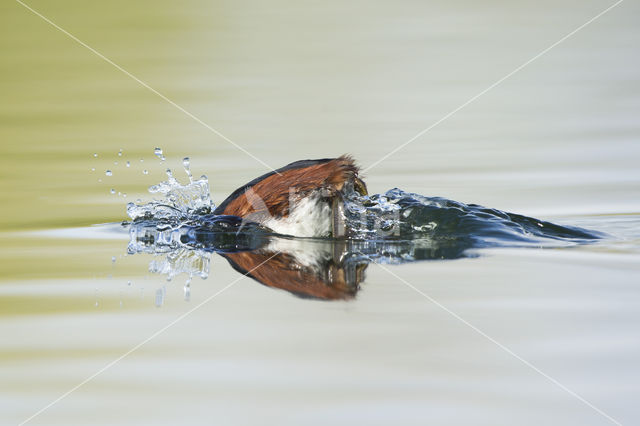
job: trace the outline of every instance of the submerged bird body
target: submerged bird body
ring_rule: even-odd
[[[237,216],[249,221],[258,223],[278,233],[306,237],[341,237],[345,235],[343,215],[343,197],[346,192],[355,191],[361,194],[366,194],[366,185],[358,176],[359,170],[352,158],[345,156],[332,159],[304,160],[295,162],[257,178],[237,189],[215,209],[214,214]]]

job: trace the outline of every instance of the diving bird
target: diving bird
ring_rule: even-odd
[[[245,220],[257,223],[268,228],[277,233],[305,237],[330,237],[337,238],[344,237],[347,231],[344,222],[344,195],[354,191],[362,196],[367,194],[366,183],[358,176],[359,170],[351,156],[344,155],[336,158],[297,161],[255,179],[237,189],[212,212],[217,215],[229,215],[241,217]]]

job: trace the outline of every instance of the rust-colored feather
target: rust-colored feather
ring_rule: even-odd
[[[289,213],[289,209],[292,198],[299,199],[317,191],[328,199],[335,197],[347,182],[353,182],[355,187],[366,192],[365,184],[358,177],[358,168],[351,157],[345,155],[334,159],[312,160],[305,160],[292,163],[274,172],[262,176],[235,191],[216,209],[215,213],[243,217],[262,213],[275,217],[286,217]]]

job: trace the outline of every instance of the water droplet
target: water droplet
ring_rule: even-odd
[[[127,161],[126,163],[126,167],[129,168],[130,166],[130,161]]]
[[[164,299],[164,293],[163,289],[158,289],[156,290],[155,299],[155,305],[156,307],[160,307],[163,305]]]
[[[148,175],[149,171],[148,173],[148,170],[144,169],[146,170],[143,170],[143,174],[146,175]]]
[[[137,200],[136,198],[136,203],[141,203],[142,201],[139,197]]]
[[[115,160],[114,165],[118,165],[118,162],[116,161]]]
[[[96,154],[95,152],[93,155],[94,158],[97,158],[98,156],[97,152]]]
[[[166,169],[166,173],[167,175],[170,179],[173,178],[172,172],[171,169]]]
[[[120,190],[119,192],[118,190],[118,196],[122,195],[121,194]]]
[[[95,167],[93,167],[90,169],[92,173],[93,172],[95,171]]]
[[[154,154],[162,161],[165,161],[165,158],[163,154],[163,150],[160,148],[156,147],[154,150]]]
[[[120,157],[124,154],[123,153],[122,149],[120,149],[117,155]]]
[[[184,287],[184,300],[188,302],[189,300],[190,302],[190,295],[191,297],[190,291],[191,293],[190,285],[188,284],[187,283]]]
[[[127,196],[127,195],[128,194],[124,193],[122,194],[125,199]]]
[[[183,166],[188,177],[191,183],[193,183],[193,177],[190,168],[190,159],[189,157],[185,157],[183,160]]]
[[[145,161],[144,160],[142,157],[140,160],[141,163]]]
[[[116,257],[114,256],[113,255],[111,259],[112,263],[115,263],[116,261]]]
[[[116,190],[115,192],[115,189],[112,188],[110,191],[111,194],[115,194]]]
[[[188,302],[190,301],[191,293],[190,282],[191,284],[192,279],[192,275],[190,275],[187,279],[184,286],[184,300]]]
[[[106,176],[112,176],[112,171],[110,170],[106,170],[105,173]]]
[[[127,285],[130,286],[131,286],[132,282],[131,284],[131,281],[127,281]]]
[[[102,179],[98,179],[98,182],[101,183],[102,181]]]

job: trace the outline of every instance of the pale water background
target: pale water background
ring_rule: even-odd
[[[391,270],[623,424],[639,423],[640,293],[640,36],[638,3],[626,1],[366,174],[371,193],[393,188],[474,203],[610,233],[615,237],[599,244],[558,250],[508,249],[484,251],[479,258],[412,263]],[[3,199],[0,217],[0,423],[16,425],[240,276],[221,258],[213,256],[209,279],[192,281],[190,302],[184,301],[184,275],[166,283],[163,276],[146,272],[152,256],[125,256],[128,235],[92,225],[124,219],[126,202],[145,195],[147,186],[163,179],[166,165],[177,169],[183,156],[191,156],[194,174],[208,174],[218,204],[233,189],[268,170],[12,0],[0,4],[0,133],[0,186]],[[610,2],[350,2],[295,3],[251,2],[37,2],[30,5],[275,168],[294,160],[352,153],[364,168],[609,6]],[[611,422],[377,266],[372,264],[357,299],[349,302],[305,301],[245,278],[29,422],[33,424],[362,424],[603,425]],[[163,165],[151,152],[162,145],[168,158]],[[156,295],[163,294],[162,307],[156,307]]]

